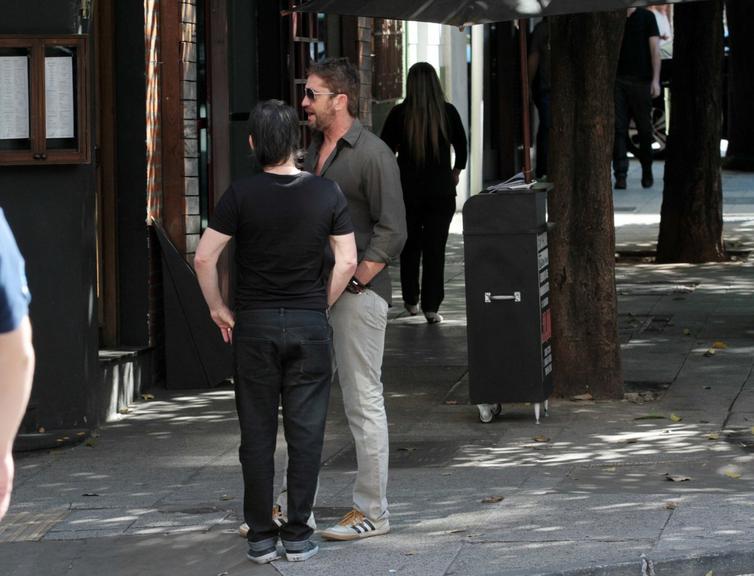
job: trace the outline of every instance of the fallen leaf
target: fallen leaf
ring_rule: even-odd
[[[654,413],[651,413],[646,415],[635,417],[634,420],[641,420],[660,419],[665,419],[667,418],[663,415]]]
[[[710,440],[718,440],[719,438],[719,433],[714,433],[714,432],[706,435],[706,438]]]
[[[725,476],[726,476],[733,479],[739,479],[741,478],[741,474],[737,472],[729,470],[724,472]]]
[[[686,476],[676,475],[672,475],[668,473],[665,474],[665,479],[669,481],[676,482],[681,482],[690,481],[691,479],[690,477]]]
[[[721,341],[714,341],[712,345],[712,349],[718,349],[716,350],[726,349],[728,348],[727,344]]]
[[[576,395],[571,397],[572,402],[573,401],[586,401],[593,400],[593,396],[589,393],[585,393],[585,394]]]
[[[85,436],[86,434],[86,432],[79,432],[78,431],[77,436]]]
[[[149,393],[143,393],[141,396],[142,399],[146,401],[154,400],[154,395]]]
[[[92,438],[89,438],[89,439],[85,441],[85,446],[89,447],[93,447],[95,446],[97,442],[96,439]]]
[[[221,501],[229,501],[234,499],[234,497],[232,496],[226,495],[222,495],[220,498]]]
[[[703,356],[708,357],[714,356],[716,352],[715,349],[709,348],[703,355]]]
[[[489,496],[481,500],[481,503],[489,504],[493,503],[497,503],[505,499],[504,498],[503,496]]]
[[[692,335],[691,334],[691,330],[687,328],[683,330],[683,335],[688,336]]]
[[[714,574],[713,570],[708,571],[705,575],[706,576],[713,576]]]
[[[683,418],[673,413],[672,415],[671,413],[670,419],[674,422],[680,422]]]
[[[670,510],[675,510],[677,507],[678,506],[677,502],[671,501],[669,501],[665,503],[665,509]]]
[[[549,442],[551,439],[548,437],[541,435],[540,435],[533,437],[533,439],[536,442],[541,442],[539,443],[545,442]]]

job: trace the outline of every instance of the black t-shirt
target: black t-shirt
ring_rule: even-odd
[[[235,306],[237,310],[268,308],[289,308],[322,310],[326,309],[326,284],[329,268],[325,253],[331,235],[344,235],[353,231],[345,197],[335,182],[304,172],[297,175],[280,175],[265,172],[234,182],[219,201],[209,225],[218,232],[235,237],[237,272]]]
[[[642,8],[638,8],[626,19],[625,30],[617,70],[617,76],[652,82],[652,62],[649,41],[650,37],[655,36],[659,37],[659,31],[654,13]]]

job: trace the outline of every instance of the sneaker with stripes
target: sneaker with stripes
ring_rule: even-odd
[[[336,540],[341,541],[352,540],[385,534],[390,531],[390,526],[387,518],[372,520],[368,518],[360,511],[353,509],[341,519],[339,523],[321,532],[322,537],[329,540]]]

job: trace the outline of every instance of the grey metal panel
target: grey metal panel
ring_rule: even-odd
[[[667,3],[644,0],[301,0],[295,8],[300,11],[359,16],[378,17],[405,20],[426,21],[459,26],[470,24],[490,23],[539,16],[549,16],[574,13],[619,10],[634,6],[642,6]],[[676,0],[677,3],[696,0]]]

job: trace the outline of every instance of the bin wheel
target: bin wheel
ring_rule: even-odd
[[[477,407],[479,411],[479,418],[482,423],[489,423],[497,416],[502,412],[502,406],[499,402],[495,404],[478,404]]]

